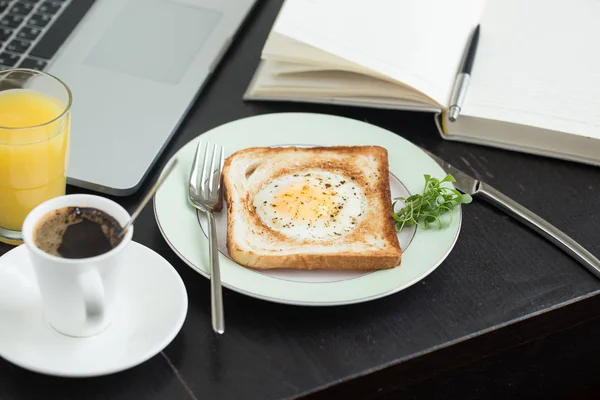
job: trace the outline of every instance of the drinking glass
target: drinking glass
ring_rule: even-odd
[[[0,241],[12,244],[22,243],[22,224],[27,214],[36,206],[49,199],[66,194],[66,171],[68,163],[70,124],[71,91],[65,83],[50,74],[35,70],[25,69],[7,69],[0,72]]]

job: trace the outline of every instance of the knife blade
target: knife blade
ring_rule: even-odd
[[[470,195],[474,195],[477,191],[479,187],[480,182],[478,179],[474,178],[451,165],[451,164],[445,161],[433,154],[428,151],[423,149],[423,151],[427,154],[445,171],[453,176],[455,180],[454,185],[458,190],[462,192]]]
[[[450,174],[457,180],[454,184],[456,189],[473,197],[483,200],[524,224],[567,253],[598,278],[600,278],[600,260],[573,239],[541,217],[488,184],[469,175],[428,151],[423,149],[445,172]]]

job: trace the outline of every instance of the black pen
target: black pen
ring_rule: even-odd
[[[461,109],[466,93],[476,53],[477,50],[480,28],[479,24],[474,31],[469,44],[468,45],[468,49],[459,73],[455,80],[450,99],[449,114],[449,118],[450,122],[455,122],[461,110]]]

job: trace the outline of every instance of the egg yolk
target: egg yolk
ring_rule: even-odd
[[[336,202],[337,197],[337,193],[330,189],[319,188],[305,183],[291,185],[283,188],[274,195],[271,205],[278,216],[288,217],[297,220],[302,220],[309,221],[334,218],[340,211],[341,205]]]

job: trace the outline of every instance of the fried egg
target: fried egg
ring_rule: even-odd
[[[367,201],[362,190],[352,179],[332,172],[321,170],[308,170],[300,173],[296,173],[279,177],[263,185],[253,199],[253,204],[260,219],[268,227],[288,237],[296,239],[324,241],[342,237],[353,231],[358,224]]]

